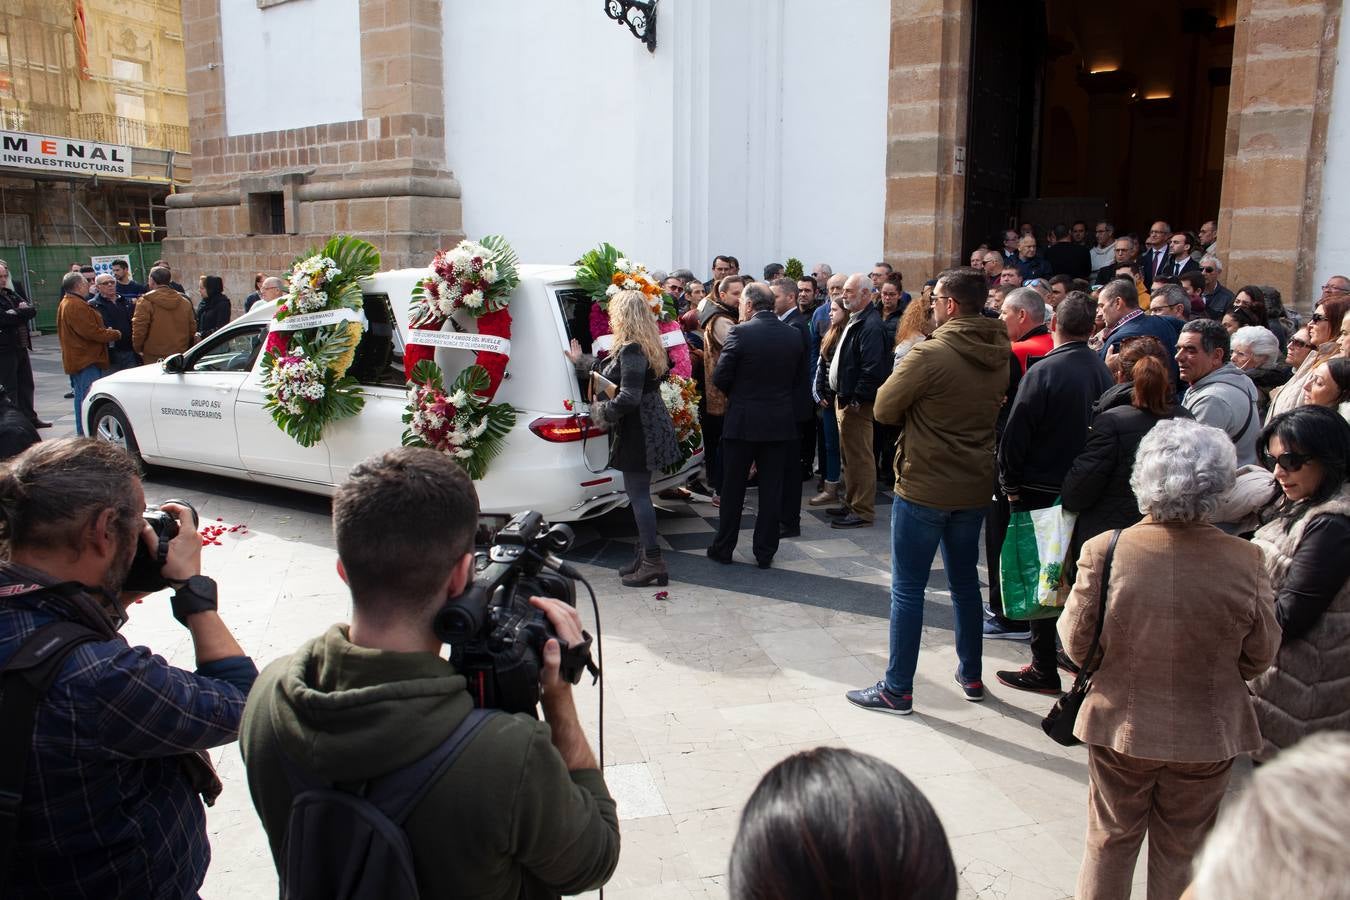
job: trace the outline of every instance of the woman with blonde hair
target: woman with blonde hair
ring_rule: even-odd
[[[598,362],[595,370],[619,387],[611,398],[596,396],[591,405],[591,419],[608,427],[612,435],[610,465],[621,472],[640,537],[634,562],[620,569],[624,586],[667,585],[669,572],[658,545],[655,511],[650,496],[652,474],[676,463],[681,456],[673,425],[658,388],[669,367],[655,319],[642,292],[629,290],[613,295],[608,310],[613,337],[613,354]]]

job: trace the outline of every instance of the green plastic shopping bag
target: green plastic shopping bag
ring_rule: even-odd
[[[1076,515],[1065,511],[1057,500],[1053,506],[1038,510],[1013,512],[1001,550],[999,564],[1000,588],[1004,617],[1014,620],[1029,620],[1057,616],[1064,605],[1069,587],[1063,583],[1064,565]]]

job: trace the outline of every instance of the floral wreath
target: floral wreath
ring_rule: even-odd
[[[264,348],[261,379],[265,408],[280,428],[306,448],[318,443],[328,422],[357,414],[365,403],[358,382],[347,374],[365,326],[360,280],[379,271],[380,253],[371,243],[342,234],[332,237],[321,249],[311,250],[294,262],[289,278],[289,292],[279,301]]]
[[[682,451],[680,460],[665,470],[668,474],[678,471],[703,444],[697,409],[699,397],[692,375],[692,364],[688,344],[681,339],[665,337],[681,333],[675,303],[650,276],[642,264],[632,262],[618,249],[607,242],[581,256],[576,277],[578,285],[593,298],[589,322],[592,341],[612,333],[608,312],[609,299],[622,290],[638,290],[648,298],[648,306],[656,320],[670,363],[670,370],[660,386],[661,397],[672,419]]]
[[[511,334],[510,295],[519,282],[516,255],[504,237],[492,234],[477,242],[465,240],[450,250],[437,251],[428,270],[413,291],[410,309],[410,333],[404,355],[405,376],[408,381],[408,406],[404,414],[403,445],[428,447],[458,459],[473,480],[481,479],[516,421],[516,411],[510,404],[493,404],[509,361],[509,341]],[[475,350],[475,363],[461,371],[447,390],[433,355],[437,346]],[[476,320],[477,336],[465,332],[455,316],[461,313]],[[450,333],[441,331],[447,322],[454,328]]]

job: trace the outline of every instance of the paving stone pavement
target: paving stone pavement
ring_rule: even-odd
[[[1086,752],[1052,743],[1038,727],[1050,699],[999,687],[993,670],[1019,667],[1029,659],[1025,643],[986,641],[984,667],[989,698],[979,705],[966,702],[951,677],[955,667],[951,612],[939,555],[931,576],[913,714],[906,718],[872,714],[849,706],[842,692],[877,681],[886,666],[889,568],[888,498],[879,497],[877,526],[851,531],[831,530],[822,512],[803,509],[802,537],[784,541],[772,570],[758,570],[748,556],[755,498],[751,492],[735,566],[720,565],[702,555],[715,528],[717,510],[710,505],[660,501],[659,524],[673,579],[667,590],[622,588],[613,569],[631,557],[636,530],[626,509],[576,527],[577,543],[569,555],[597,590],[602,617],[605,682],[604,765],[622,819],[622,860],[604,895],[612,900],[725,898],[727,861],[741,808],[765,770],[795,751],[821,745],[849,747],[894,763],[924,790],[944,822],[960,873],[962,899],[1021,900],[1071,897],[1082,852],[1087,790]],[[210,521],[248,526],[204,550],[204,569],[220,583],[222,615],[261,667],[349,614],[349,598],[336,572],[327,499],[210,476],[155,470],[147,478],[147,497],[185,496]],[[206,900],[275,896],[276,881],[264,834],[251,806],[237,745],[213,751],[226,791],[207,815],[214,860],[201,893]],[[164,594],[136,606],[124,633],[179,665],[192,668],[191,640],[172,618]],[[58,422],[44,437],[71,432],[73,417],[53,338],[40,338],[35,355],[41,414]],[[599,692],[583,684],[576,694],[589,735],[596,736]],[[581,613],[594,633],[594,615],[583,599]]]

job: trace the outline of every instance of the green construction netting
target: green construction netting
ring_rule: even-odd
[[[132,278],[142,284],[146,283],[150,266],[160,257],[161,243],[151,243],[100,245],[50,245],[22,247],[0,245],[0,258],[6,261],[16,282],[26,281],[30,295],[37,305],[36,328],[47,333],[55,329],[56,310],[60,299],[60,281],[73,262],[90,263],[94,256],[119,256],[126,259],[130,265]],[[26,260],[26,278],[20,276],[20,260]]]

